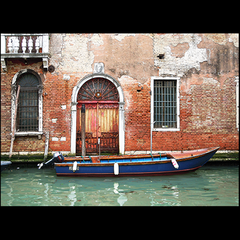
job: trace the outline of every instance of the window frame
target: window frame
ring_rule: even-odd
[[[38,92],[38,131],[17,131],[17,124],[15,124],[15,135],[18,136],[38,136],[38,138],[41,138],[42,133],[43,135],[42,117],[43,113],[42,112],[43,107],[42,104],[42,92],[43,88],[42,81],[39,75],[34,71],[30,69],[24,69],[15,74],[12,81],[11,92],[12,99],[11,102],[11,132],[13,129],[13,121],[15,112],[15,108],[16,108],[15,104],[17,89],[17,81],[19,77],[23,74],[28,73],[30,73],[37,77],[39,81],[39,85],[37,86]]]
[[[180,99],[179,88],[179,84],[180,78],[178,77],[151,77],[151,130],[154,131],[164,131],[162,132],[171,131],[180,131]],[[154,128],[154,82],[155,80],[168,81],[168,80],[173,81],[173,80],[176,81],[176,93],[177,107],[176,111],[177,115],[177,127],[175,128]]]

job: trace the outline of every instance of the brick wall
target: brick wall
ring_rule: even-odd
[[[150,137],[150,101],[151,103],[150,94],[150,81],[148,81],[144,84],[141,84],[135,80],[127,78],[121,81],[124,90],[125,96],[127,99],[125,105],[125,128],[126,126],[125,139],[126,151],[131,151],[133,150],[138,151],[145,150],[149,150],[150,142],[149,143]]]
[[[105,72],[119,82],[123,90],[125,103],[124,107],[125,113],[125,151],[133,151],[150,150],[150,118],[151,112],[150,103],[151,77],[156,76],[168,77],[180,77],[180,131],[170,132],[153,131],[153,151],[161,150],[165,151],[200,148],[218,146],[222,149],[235,150],[239,148],[239,133],[236,127],[236,85],[235,78],[239,75],[238,34],[100,34],[51,34],[50,43],[50,54],[49,65],[54,65],[56,70],[52,73],[43,71],[41,61],[28,61],[27,65],[20,59],[12,59],[7,61],[7,72],[1,72],[1,152],[8,152],[10,147],[11,119],[11,85],[13,76],[22,69],[32,69],[40,75],[43,83],[43,131],[50,131],[49,151],[71,151],[71,98],[74,87],[86,76],[93,73],[94,63],[99,62],[104,63]],[[44,151],[45,135],[40,139],[36,137],[15,137],[13,152],[24,151]],[[164,59],[157,58],[158,54],[164,54]]]
[[[71,121],[70,112],[71,94],[72,90],[69,87],[69,83],[63,80],[63,76],[57,76],[48,72],[46,75],[46,79],[44,83],[44,89],[43,93],[44,99],[43,113],[44,125],[44,129],[49,132],[50,137],[49,146],[50,151],[69,151],[70,147],[70,131]]]
[[[9,151],[11,140],[10,131],[11,133],[11,84],[9,84],[9,80],[8,79],[12,78],[14,74],[1,74],[1,151]]]
[[[10,148],[11,140],[11,98],[11,88],[12,80],[15,74],[21,70],[29,68],[33,70],[39,74],[42,80],[43,78],[42,63],[37,60],[30,60],[26,66],[23,60],[16,59],[12,59],[7,61],[8,71],[6,72],[1,71],[1,152],[9,152]],[[23,152],[44,151],[44,145],[45,137],[39,140],[37,136],[31,137],[24,137],[16,136],[13,147],[13,152],[19,152],[19,151]]]

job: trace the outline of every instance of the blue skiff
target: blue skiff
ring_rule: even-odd
[[[8,167],[8,165],[12,164],[12,162],[10,161],[1,161],[1,172]]]
[[[106,177],[123,176],[143,176],[166,175],[179,174],[197,170],[202,166],[215,154],[219,147],[213,147],[215,148],[210,148],[195,150],[172,153],[167,153],[134,155],[110,156],[100,156],[72,157],[65,157],[63,161],[56,163],[54,163],[57,176],[73,176],[94,177],[98,177],[102,176]]]

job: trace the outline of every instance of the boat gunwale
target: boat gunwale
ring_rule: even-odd
[[[177,162],[186,161],[192,160],[209,154],[215,151],[215,152],[220,148],[218,147],[214,147],[210,148],[207,148],[206,151],[198,155],[180,158],[175,158],[170,154],[166,154],[165,156],[166,158],[166,155],[173,157],[172,158],[165,160],[155,160],[151,161],[133,162],[121,162],[117,164],[124,166],[125,165],[140,165],[157,164],[161,164],[168,163],[173,159],[177,160]],[[112,166],[114,165],[114,161],[113,163],[103,163],[99,162],[93,163],[86,163],[80,162],[82,163],[77,163],[77,166],[85,167],[89,167],[90,166],[92,167],[97,166],[95,167],[104,166]],[[53,163],[58,167],[68,167],[72,166],[72,163]],[[198,149],[200,150],[195,150],[200,152],[206,149]],[[121,158],[119,159],[116,158],[116,160],[121,160]],[[107,160],[105,159],[100,159],[103,160]],[[132,156],[136,156],[138,155],[134,155]],[[110,159],[108,160],[112,160],[114,159]],[[147,158],[151,158],[151,155],[150,157]],[[75,160],[70,160],[73,161]]]
[[[104,155],[100,156],[100,160],[123,160],[127,158],[133,159],[144,158],[149,158],[159,157],[160,155],[160,154],[152,154],[152,156],[149,154],[142,154],[140,155],[127,155],[105,156]],[[66,161],[80,161],[87,161],[91,160],[88,155],[84,157],[67,157],[63,160]],[[162,154],[161,155],[161,157],[174,157],[170,154],[164,153]],[[99,156],[89,156],[92,158],[99,158]]]

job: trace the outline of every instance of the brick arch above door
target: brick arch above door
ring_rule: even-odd
[[[71,152],[72,154],[76,154],[76,138],[77,118],[77,103],[78,105],[77,99],[78,93],[82,86],[88,81],[94,78],[103,78],[108,80],[112,83],[114,84],[117,89],[119,98],[119,154],[124,154],[125,150],[125,125],[124,106],[125,102],[124,101],[124,96],[122,88],[119,82],[109,75],[105,74],[90,74],[81,79],[73,89],[72,95],[71,110]]]

